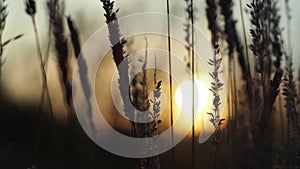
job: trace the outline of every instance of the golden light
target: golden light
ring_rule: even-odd
[[[192,114],[193,99],[192,92],[192,83],[193,83],[190,79],[189,81],[185,81],[181,83],[176,91],[175,96],[175,100],[178,105],[181,109],[182,112],[187,114],[190,115]],[[195,89],[194,93],[195,99],[194,105],[195,111],[195,115],[202,111],[203,111],[207,104],[209,96],[209,90],[205,82],[199,80],[195,80]]]

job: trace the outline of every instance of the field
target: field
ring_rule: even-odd
[[[58,0],[24,0],[22,3],[10,0],[0,0],[0,169],[83,169],[107,168],[112,169],[186,169],[206,168],[219,169],[300,169],[300,51],[297,47],[300,26],[299,1],[293,0],[153,0],[153,2],[142,0],[115,1],[111,0],[84,1]]]

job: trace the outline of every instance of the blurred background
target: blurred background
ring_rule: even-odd
[[[34,32],[30,17],[25,13],[25,0],[6,0],[8,15],[2,39],[7,40],[19,34],[25,34],[21,38],[5,46],[3,53],[6,62],[2,69],[2,89],[0,101],[0,149],[0,168],[7,169],[22,168],[26,169],[41,168],[83,168],[89,169],[100,168],[137,168],[138,164],[137,160],[120,157],[103,150],[90,140],[82,129],[78,127],[75,137],[67,137],[66,133],[75,132],[68,128],[66,122],[68,111],[64,104],[62,90],[57,69],[57,60],[55,56],[55,50],[51,47],[50,54],[49,67],[47,71],[48,83],[53,109],[55,113],[58,132],[55,134],[64,141],[58,141],[56,137],[48,136],[52,134],[51,119],[48,114],[43,121],[37,114],[40,102],[40,92],[42,88],[42,82],[39,64],[36,53]],[[102,3],[98,0],[65,0],[65,14],[72,17],[78,28],[82,46],[100,28],[105,25],[104,12],[102,8]],[[166,2],[161,0],[116,0],[115,9],[120,8],[119,17],[145,12],[155,12],[166,13]],[[160,156],[161,168],[168,169],[175,165],[176,169],[191,168],[192,164],[192,155],[190,136],[187,136],[175,149],[175,162],[171,160],[171,150]],[[290,0],[292,20],[291,25],[294,70],[298,70],[300,63],[300,48],[297,47],[300,36],[300,1],[296,0]],[[46,4],[47,0],[37,0],[37,20],[36,20],[39,33],[42,52],[46,51],[48,40],[48,14]],[[208,168],[213,168],[213,147],[209,141],[202,144],[196,144],[196,165]],[[206,15],[206,0],[195,0],[195,15],[196,19],[195,24],[198,29],[202,31],[205,36],[210,37]],[[171,14],[185,19],[186,0],[170,0]],[[233,15],[237,22],[236,27],[240,36],[243,36],[239,4],[239,0],[234,0]],[[96,88],[97,92],[105,92],[105,88],[102,88],[103,83],[107,85],[111,83],[100,78],[106,71],[99,70]],[[246,4],[252,1],[242,0],[244,16],[247,28],[251,28],[249,12],[246,8]],[[286,20],[283,15],[281,22],[282,33],[286,42]],[[106,99],[101,97],[97,99],[109,115],[110,104],[100,102]],[[222,159],[226,164],[227,142],[223,142]],[[284,0],[279,0],[280,14],[285,15]],[[117,121],[115,125],[122,129],[123,121]],[[248,42],[251,42],[250,32],[246,29]],[[107,55],[106,60],[112,64],[111,55]],[[167,80],[167,75],[161,75],[161,78]],[[135,43],[143,43],[141,39]],[[40,137],[36,137],[36,133],[40,133]],[[75,143],[70,146],[69,142]]]
[[[24,34],[24,37],[5,48],[4,57],[8,57],[7,62],[3,68],[3,86],[7,94],[17,102],[22,103],[35,103],[39,98],[35,89],[40,86],[39,74],[35,47],[34,34],[30,18],[25,14],[25,2],[21,0],[8,0],[8,9],[9,13],[3,37],[4,41],[18,34]],[[65,0],[66,4],[66,15],[71,15],[76,22],[80,31],[80,37],[83,44],[101,27],[105,24],[104,12],[102,9],[101,3],[97,0],[87,0],[83,1],[77,0]],[[116,8],[120,8],[119,17],[142,12],[166,12],[166,4],[164,1],[156,0],[151,1],[131,0],[122,1],[116,0]],[[300,63],[299,54],[300,56],[300,50],[297,46],[300,35],[299,29],[300,27],[300,16],[299,11],[300,2],[296,0],[290,0],[292,19],[291,29],[292,33],[292,40],[294,67],[296,71]],[[39,0],[37,3],[37,23],[40,36],[42,51],[46,51],[48,30],[48,22],[46,0]],[[207,21],[205,12],[206,4],[204,0],[195,0],[195,6],[198,10],[195,14],[197,18],[195,22],[196,27],[202,31],[205,35],[210,36],[207,26]],[[185,18],[185,10],[186,5],[184,0],[173,0],[170,2],[171,8],[171,14]],[[51,55],[50,63],[49,78],[50,88],[54,89],[58,87],[55,84],[57,74],[51,68],[55,63],[55,58]],[[242,28],[240,20],[239,7],[239,1],[234,1],[234,19],[238,20],[237,27],[240,34],[242,33]],[[281,26],[283,30],[283,35],[286,35],[286,18],[282,16]],[[280,13],[285,14],[284,1],[279,0]],[[249,28],[250,20],[249,15],[245,14],[246,27]],[[245,11],[248,1],[243,1]],[[251,42],[250,35],[247,40]],[[59,104],[59,100],[58,102],[53,105]]]

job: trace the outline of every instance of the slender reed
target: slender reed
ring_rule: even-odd
[[[48,65],[49,58],[50,52],[51,42],[52,38],[51,34],[52,28],[51,20],[50,17],[51,19],[51,15],[49,18],[48,31],[48,40],[47,47],[45,55],[44,61],[43,61],[45,66],[45,70],[47,73]],[[42,110],[45,96],[45,91],[43,90],[41,97],[41,103],[39,109],[40,112]]]
[[[40,68],[42,73],[43,85],[43,89],[45,92],[45,96],[47,99],[49,106],[49,108],[52,119],[54,119],[54,116],[52,107],[51,100],[49,92],[49,90],[47,82],[47,77],[45,69],[45,66],[43,60],[41,49],[40,47],[39,36],[38,32],[35,18],[36,10],[36,4],[35,0],[26,0],[26,13],[31,17],[34,29],[36,44],[36,46],[38,57],[40,64]]]
[[[172,64],[171,41],[171,33],[170,16],[170,1],[168,0],[166,0],[167,4],[167,17],[168,35],[168,43],[169,61],[169,78],[170,98],[170,116],[171,134],[172,132],[171,137],[172,145],[174,145],[174,137],[173,120],[174,120],[173,113],[173,94],[172,73]],[[171,165],[173,169],[175,169],[174,160],[174,156],[175,156],[174,152],[174,148],[172,148],[171,153],[172,164]]]
[[[194,169],[195,167],[195,129],[194,125],[195,121],[195,108],[194,110],[195,104],[195,60],[194,43],[195,39],[194,34],[194,23],[195,17],[194,10],[195,12],[194,1],[192,0],[185,0],[187,6],[185,12],[186,10],[186,16],[187,23],[183,26],[185,26],[185,30],[186,34],[185,40],[187,44],[186,49],[188,51],[187,62],[187,66],[192,72],[192,119],[192,168]]]
[[[51,16],[49,17],[48,32],[48,40],[47,47],[45,55],[44,61],[43,61],[45,66],[45,70],[47,73],[48,63],[50,52],[51,43],[52,37],[51,35],[52,31]],[[45,95],[45,91],[43,89],[41,96],[41,100],[40,98],[41,102],[39,107],[39,111],[41,111],[43,107]]]
[[[195,125],[194,127],[195,121],[195,53],[194,49],[195,45],[194,40],[195,42],[194,27],[194,2],[195,1],[191,0],[191,6],[190,13],[192,32],[191,31],[192,43],[191,41],[192,47],[191,45],[192,51],[192,61],[191,65],[192,69],[192,169],[193,169],[196,167],[195,160],[196,162],[195,156],[196,152],[195,154]]]
[[[41,94],[43,98],[41,100],[41,109],[44,102],[44,96],[46,100],[47,100],[49,108],[52,126],[53,136],[54,134],[55,140],[55,146],[57,146],[58,145],[57,138],[56,139],[57,133],[55,123],[55,119],[51,100],[48,86],[47,81],[47,75],[45,69],[45,67],[41,50],[40,46],[39,37],[37,26],[35,18],[36,12],[37,12],[36,7],[36,1],[34,0],[26,0],[26,13],[31,17],[33,25],[35,37],[37,54],[38,56],[40,67],[42,75],[42,81],[43,85],[42,90],[42,94]],[[38,144],[39,140],[39,136],[37,136],[36,139],[37,144],[36,145]],[[37,153],[37,146],[36,146],[34,151]],[[59,153],[58,152],[57,148],[55,153]],[[39,111],[41,110],[40,108]],[[41,120],[41,115],[40,118]]]

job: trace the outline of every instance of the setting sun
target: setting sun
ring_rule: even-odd
[[[190,81],[185,81],[181,83],[176,91],[175,96],[175,100],[179,107],[181,108],[183,112],[187,114],[191,114],[192,112],[192,96],[192,81],[188,80]],[[199,113],[200,112],[205,108],[208,101],[208,96],[209,90],[206,84],[202,81],[196,80],[195,83],[195,114]]]

